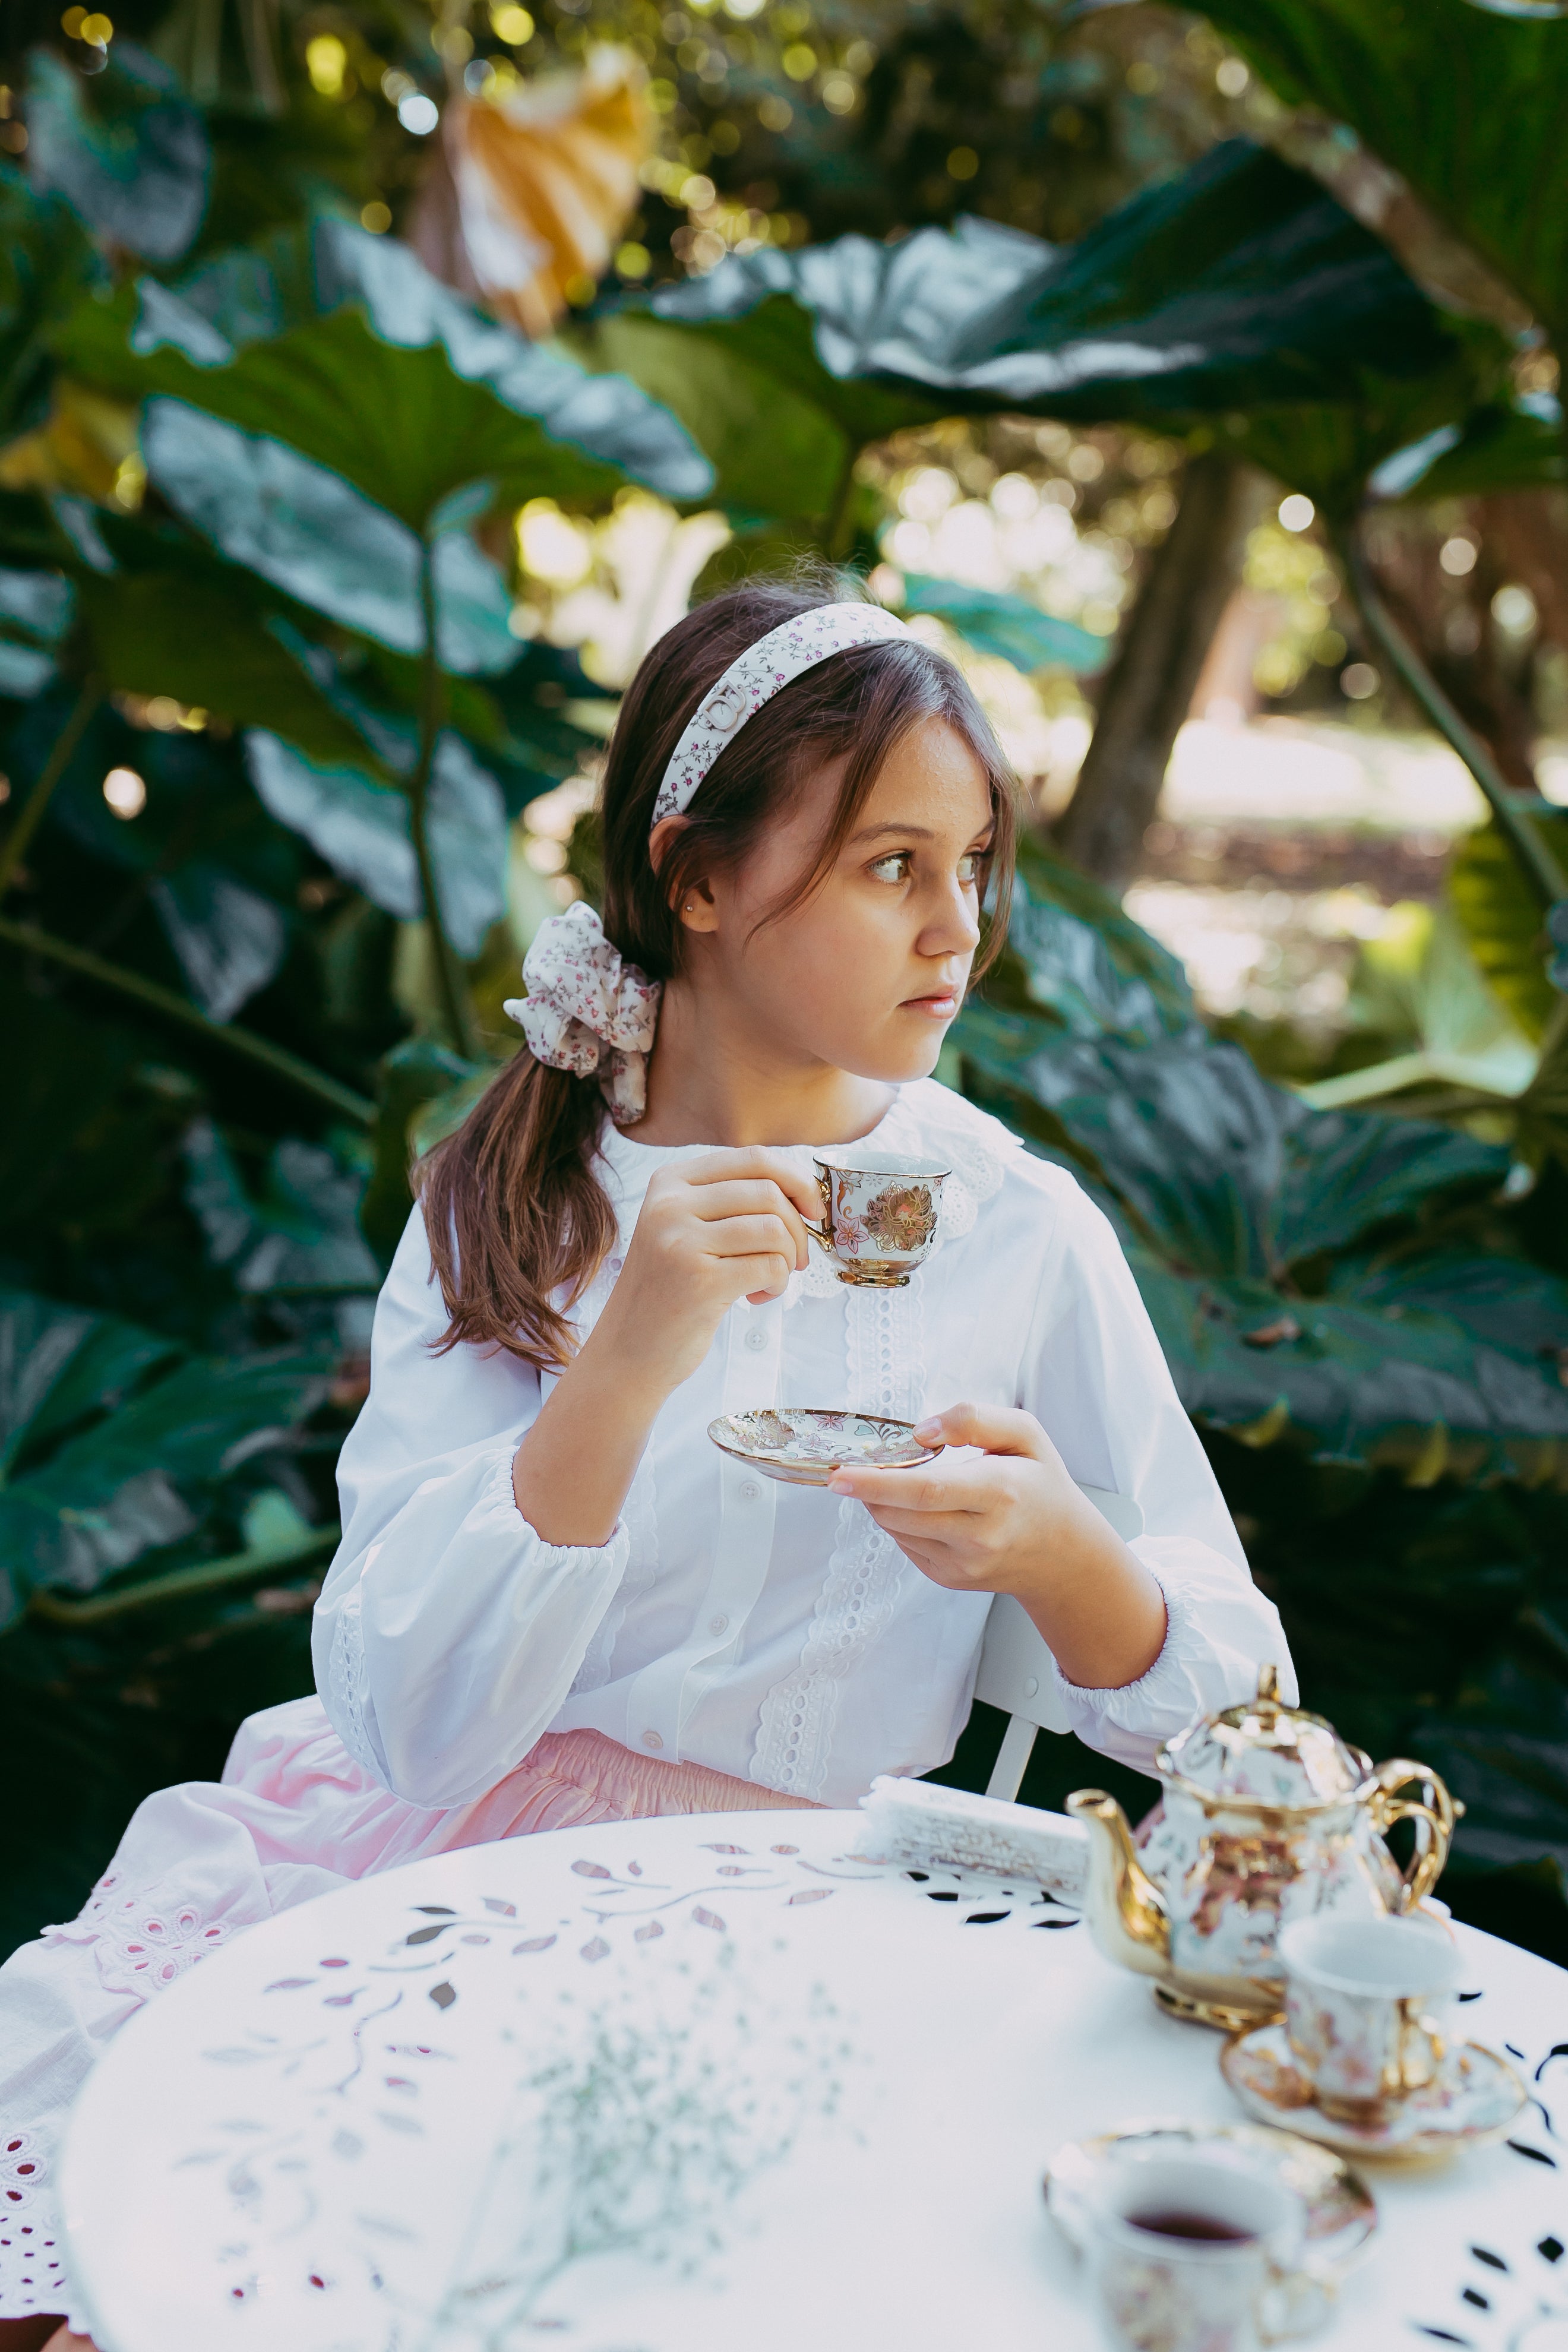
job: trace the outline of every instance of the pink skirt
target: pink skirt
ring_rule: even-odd
[[[0,2321],[54,2312],[86,2325],[72,2305],[50,2178],[64,2122],[82,2081],[105,2042],[153,1995],[243,1928],[351,1881],[434,1853],[548,1830],[656,1815],[816,1807],[705,1767],[652,1760],[593,1730],[545,1735],[514,1771],[473,1804],[437,1811],[416,1807],[384,1790],[350,1759],[314,1696],[265,1711],[240,1726],[219,1784],[191,1782],[156,1792],[137,1809],[110,1865],[76,1921],[49,1927],[0,1967]]]

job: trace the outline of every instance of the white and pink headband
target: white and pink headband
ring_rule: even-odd
[[[599,917],[585,902],[542,924],[523,964],[526,998],[506,1002],[505,1013],[521,1026],[535,1059],[585,1078],[595,1075],[617,1125],[633,1125],[646,1111],[647,1058],[652,1048],[662,987],[622,957],[604,935]],[[871,603],[838,603],[813,608],[768,632],[728,667],[689,722],[668,764],[653,807],[652,826],[684,813],[721,754],[746,722],[795,677],[831,656],[862,645],[909,638],[912,634],[898,617]]]

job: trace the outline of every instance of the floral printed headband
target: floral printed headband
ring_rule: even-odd
[[[910,637],[907,625],[879,605],[863,603],[838,603],[815,607],[768,632],[731,664],[698,708],[671,756],[653,808],[652,826],[686,809],[717,760],[742,725],[794,678],[830,656],[866,644]]]
[[[526,998],[507,1001],[503,1011],[521,1026],[536,1060],[598,1081],[617,1125],[634,1125],[647,1111],[647,1062],[654,1042],[662,986],[624,959],[605,935],[596,911],[580,901],[541,926],[523,964]],[[910,635],[905,623],[874,604],[843,603],[816,607],[770,631],[731,664],[700,706],[668,761],[655,803],[652,824],[684,812],[721,752],[750,718],[795,677],[822,660],[847,648]]]

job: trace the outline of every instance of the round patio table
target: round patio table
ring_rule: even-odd
[[[453,1853],[359,1882],[245,1932],[161,1993],[110,2046],[78,2102],[62,2169],[70,2268],[105,2352],[499,2352],[556,2341],[576,2352],[856,2352],[895,2344],[901,2352],[1080,2352],[1100,2343],[1070,2253],[1043,2209],[1041,2176],[1062,2142],[1142,2118],[1239,2119],[1217,2067],[1218,2037],[1161,2015],[1145,1983],[1102,1960],[1078,1918],[1029,1886],[856,1859],[867,1830],[855,1811],[679,1817],[563,1831]],[[1508,2143],[1419,2171],[1365,2168],[1381,2222],[1318,2342],[1342,2352],[1444,2344],[1493,2352],[1568,2351],[1568,1973],[1463,1927],[1470,2037],[1512,2053],[1535,2097]]]

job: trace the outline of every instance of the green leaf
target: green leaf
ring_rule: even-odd
[[[67,1306],[26,1291],[0,1289],[0,1484],[18,1461],[59,1438],[78,1424],[121,1402],[151,1370],[179,1353],[171,1341],[113,1317]]]
[[[1047,614],[1024,597],[921,575],[906,575],[903,604],[906,613],[930,614],[944,621],[979,652],[1001,657],[1027,675],[1047,667],[1061,667],[1082,675],[1102,669],[1110,655],[1109,642],[1070,622]]]
[[[302,835],[329,864],[385,911],[412,921],[423,916],[424,905],[410,830],[408,803],[401,793],[379,787],[363,767],[316,762],[270,732],[257,729],[247,736],[245,760],[261,802],[279,823]],[[456,735],[447,730],[437,740],[429,790],[427,824],[444,928],[459,955],[473,958],[505,908],[506,816],[499,787]]]
[[[284,1139],[271,1152],[265,1196],[258,1202],[249,1196],[228,1147],[212,1119],[193,1120],[183,1141],[187,1171],[184,1195],[205,1238],[210,1263],[225,1270],[240,1294],[276,1297],[294,1292],[373,1294],[380,1287],[381,1270],[360,1232],[358,1217],[363,1178],[339,1164],[328,1150],[294,1139]]]
[[[1056,247],[987,221],[966,221],[955,234],[927,228],[886,247],[855,236],[793,255],[772,250],[722,261],[712,271],[651,298],[656,317],[726,342],[826,408],[842,401],[845,428],[858,444],[920,415],[958,409],[1014,410],[1079,419],[1177,419],[1271,404],[1342,400],[1349,368],[1416,380],[1452,360],[1456,347],[1429,302],[1384,247],[1307,174],[1241,140],[1219,144],[1180,177],[1139,194],[1071,247]]]
[[[1347,524],[1363,504],[1369,480],[1376,485],[1382,469],[1408,457],[1410,450],[1460,433],[1459,421],[1491,400],[1505,379],[1510,347],[1499,331],[1479,320],[1451,319],[1446,322],[1449,350],[1418,376],[1403,377],[1347,362],[1335,398],[1258,414],[1222,424],[1223,438],[1288,487],[1305,492],[1325,518]]]
[[[62,1445],[0,1492],[0,1623],[10,1621],[30,1591],[62,1585],[84,1592],[146,1554],[195,1533],[211,1508],[218,1487],[235,1461],[287,1440],[293,1427],[326,1392],[328,1366],[321,1359],[291,1349],[242,1357],[197,1359],[184,1364]]]
[[[714,467],[711,501],[738,516],[822,517],[833,509],[857,446],[831,405],[816,397],[815,372],[807,371],[807,389],[798,388],[735,338],[694,336],[681,326],[634,310],[623,310],[570,332],[569,347],[594,368],[620,371],[677,416]]]
[[[470,1084],[480,1074],[477,1067],[429,1039],[416,1036],[402,1043],[384,1057],[378,1073],[377,1118],[374,1137],[374,1163],[360,1210],[361,1226],[383,1266],[390,1266],[414,1204],[408,1173],[413,1151],[411,1125],[423,1107]]]
[[[266,628],[267,608],[244,573],[205,558],[193,563],[179,550],[153,546],[145,553],[169,569],[126,569],[107,577],[89,575],[79,583],[79,593],[98,672],[116,689],[145,696],[166,694],[238,725],[267,725],[289,740],[308,755],[329,762],[365,756],[356,730],[341,720]]]
[[[271,436],[247,433],[180,401],[159,396],[146,403],[141,441],[150,477],[174,509],[223,555],[314,610],[401,653],[418,654],[425,644],[420,541],[405,525],[331,473]],[[511,603],[500,575],[463,533],[447,532],[437,541],[435,556],[438,652],[444,666],[460,672],[500,670],[514,660],[517,646],[507,626]]]
[[[1310,105],[1347,125],[1521,296],[1561,344],[1568,329],[1568,147],[1562,131],[1568,103],[1568,50],[1560,24],[1489,13],[1465,0],[1427,0],[1416,10],[1402,0],[1216,0],[1205,12],[1288,103]]]
[[[192,244],[205,211],[211,158],[200,112],[183,97],[176,78],[162,62],[122,36],[115,41],[105,67],[88,84],[47,48],[35,48],[29,55],[26,101],[29,170],[37,186],[61,194],[86,225],[107,243],[161,264],[176,260]]]
[[[1011,1005],[971,1004],[954,1029],[966,1092],[1011,1123],[1037,1153],[1073,1168],[1118,1229],[1188,1412],[1250,1448],[1284,1445],[1315,1459],[1391,1468],[1416,1486],[1447,1475],[1552,1480],[1568,1490],[1568,1400],[1545,1347],[1568,1344],[1568,1290],[1521,1260],[1438,1252],[1423,1241],[1435,1218],[1466,1200],[1497,1192],[1509,1168],[1508,1152],[1433,1122],[1315,1112],[1263,1079],[1238,1048],[1207,1040],[1177,982],[1109,923],[1089,896],[1069,912],[1049,863],[1027,852],[1020,909],[1000,979]]]
[[[1096,881],[1052,857],[1034,837],[1026,835],[1019,846],[1007,942],[1002,960],[985,983],[985,1002],[1018,1012],[1043,1012],[1073,1037],[1095,1038],[1108,1033],[1136,1044],[1186,1033],[1196,1025],[1197,1014],[1184,969],[1163,947],[1125,914],[1118,898]]]
[[[51,367],[47,337],[80,299],[104,277],[103,267],[74,214],[60,198],[48,194],[8,161],[0,163],[0,437],[10,438],[41,409]]]
[[[1348,1011],[1358,1033],[1373,1034],[1395,1050],[1382,1058],[1300,1089],[1302,1098],[1319,1110],[1366,1106],[1415,1086],[1458,1087],[1507,1099],[1521,1095],[1534,1074],[1537,1054],[1484,980],[1452,910],[1409,902],[1393,908],[1384,931],[1358,950]]]
[[[483,479],[510,500],[542,493],[566,499],[601,499],[631,479],[679,499],[703,496],[712,471],[674,418],[623,378],[592,375],[564,354],[532,345],[476,311],[432,278],[405,246],[325,218],[303,240],[277,240],[245,269],[206,268],[177,292],[148,280],[79,308],[56,341],[63,361],[90,381],[132,395],[163,392],[247,432],[280,440],[421,534],[451,493]]]
[[[1487,495],[1513,488],[1560,485],[1568,475],[1563,449],[1563,412],[1555,396],[1541,394],[1482,404],[1460,426],[1433,433],[1390,461],[1373,479],[1373,488],[1383,495],[1425,500]]]
[[[1562,1000],[1547,977],[1542,910],[1513,854],[1492,821],[1462,837],[1450,862],[1447,882],[1449,899],[1476,962],[1488,983],[1528,1038],[1540,1042]],[[1568,816],[1552,816],[1537,820],[1561,856],[1568,853]]]

